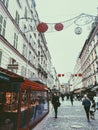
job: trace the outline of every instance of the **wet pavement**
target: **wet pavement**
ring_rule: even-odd
[[[52,105],[50,103],[50,112],[44,119],[44,120],[39,123],[33,130],[98,130],[98,110],[96,110],[95,115],[95,121],[94,119],[90,119],[90,122],[87,121],[84,109],[82,105],[82,102],[80,101],[74,101],[73,107],[70,102],[70,101],[63,100],[65,101],[61,101],[61,105],[58,110],[58,116],[55,120],[54,115],[54,113]]]

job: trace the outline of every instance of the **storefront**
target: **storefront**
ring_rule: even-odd
[[[8,126],[10,129],[11,130],[26,130],[31,129],[43,118],[47,115],[49,111],[48,92],[47,86],[34,82],[12,73],[9,75],[5,73],[1,72],[0,73],[0,130],[8,130]]]

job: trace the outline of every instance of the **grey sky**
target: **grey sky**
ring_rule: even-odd
[[[89,33],[91,28],[91,24],[88,24],[84,26],[80,26],[82,29],[82,31],[81,35],[76,35],[74,32],[74,31],[77,26],[73,23],[71,26],[65,27],[63,31],[55,32],[46,32],[45,35],[52,59],[53,64],[57,71],[57,73],[63,73],[65,74],[69,72],[73,72],[73,69],[76,62],[78,56],[82,48],[84,43],[87,38],[88,34]],[[84,13],[96,16],[97,14],[97,12],[98,0],[35,0],[36,2],[36,8],[37,10],[41,21],[48,23],[55,23],[65,21],[72,18],[77,16],[81,14],[82,13]],[[68,78],[68,76],[65,76],[61,78],[60,79],[61,82],[65,82]]]

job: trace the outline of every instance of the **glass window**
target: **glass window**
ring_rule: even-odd
[[[18,4],[21,9],[22,6],[22,0],[17,0]]]
[[[18,96],[19,98],[18,93],[12,92],[0,92],[0,111],[9,112],[17,112],[18,108],[18,100],[19,102]]]
[[[6,20],[2,17],[4,16],[0,15],[0,34],[4,36],[5,36],[6,23]]]
[[[15,32],[14,35],[14,45],[13,43],[14,48],[16,48],[17,50],[18,40],[18,36]]]
[[[6,0],[6,3],[5,5],[8,9],[8,6],[9,0]]]
[[[21,75],[25,77],[26,75],[26,67],[22,66],[21,69]]]
[[[28,58],[30,62],[31,60],[31,51],[29,51],[29,57]]]
[[[9,0],[3,0],[3,2],[6,7],[7,9],[8,7]]]
[[[25,12],[24,17],[27,18],[27,8],[25,6]]]
[[[27,119],[28,113],[28,103],[29,99],[28,101],[29,96],[28,98],[28,92],[26,90],[22,92],[22,96],[21,105],[21,111],[20,124],[20,128],[25,128],[26,126],[27,121],[28,117]]]
[[[17,24],[19,24],[19,21],[20,17],[18,11],[16,11],[16,14],[15,19]]]
[[[27,48],[25,44],[24,43],[23,46],[23,56],[25,56],[26,58]]]

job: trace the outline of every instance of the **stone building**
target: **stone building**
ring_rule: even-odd
[[[31,80],[38,80],[46,84],[47,84],[48,87],[50,87],[53,81],[51,80],[53,80],[51,72],[51,56],[49,51],[48,48],[44,33],[42,33],[38,32],[36,28],[37,26],[40,22],[37,11],[36,10],[36,4],[34,0],[0,0],[0,69],[1,72],[3,68],[4,69],[22,76]]]

